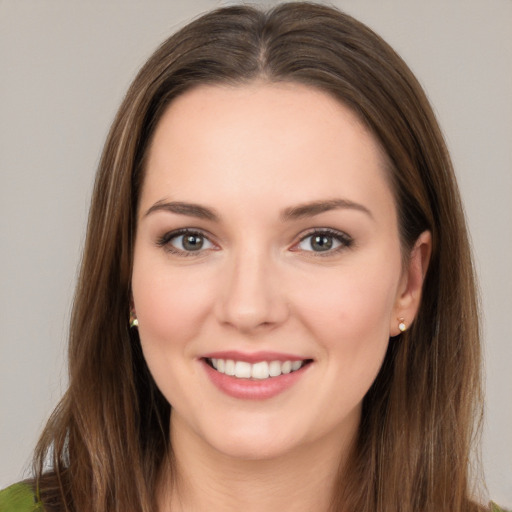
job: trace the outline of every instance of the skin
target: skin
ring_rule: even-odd
[[[400,317],[409,326],[417,311],[431,244],[429,232],[421,235],[404,267],[399,239],[395,204],[385,171],[385,159],[378,144],[351,111],[325,93],[301,85],[256,83],[237,87],[202,86],[177,97],[158,124],[151,146],[139,206],[132,281],[133,299],[144,356],[157,385],[172,406],[171,437],[179,476],[176,490],[171,497],[169,480],[163,474],[160,510],[278,510],[327,510],[337,472],[355,437],[360,420],[362,399],[377,375],[391,337],[397,335]],[[207,378],[201,358],[207,353],[228,350],[252,353],[265,350],[293,354],[313,361],[294,385],[274,397],[263,400],[238,399],[224,394]],[[164,236],[181,228],[193,228],[204,235],[202,250],[184,252],[183,238]],[[189,212],[173,212],[160,206],[172,202],[195,203],[216,212],[218,219],[200,218]],[[302,216],[282,216],[299,205],[330,201],[342,198],[347,204]],[[343,239],[328,238],[334,249],[319,252],[308,235],[326,228],[345,234]]]

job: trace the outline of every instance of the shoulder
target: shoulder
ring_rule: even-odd
[[[491,502],[490,505],[490,512],[509,512],[505,509],[500,507],[496,504],[493,502]]]
[[[44,512],[42,505],[38,501],[31,486],[25,483],[17,483],[1,491],[0,492],[0,512]]]

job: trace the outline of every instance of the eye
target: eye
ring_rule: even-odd
[[[203,233],[187,229],[180,230],[168,233],[158,240],[157,245],[164,247],[171,253],[186,255],[190,255],[191,253],[195,253],[214,248],[214,245]]]
[[[302,238],[299,243],[294,247],[298,250],[309,252],[324,253],[334,253],[351,245],[353,241],[351,237],[344,233],[336,230],[324,229],[322,230],[317,230]]]

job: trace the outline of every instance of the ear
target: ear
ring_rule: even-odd
[[[404,267],[396,298],[395,304],[390,322],[390,336],[397,336],[401,331],[399,324],[403,322],[405,328],[408,328],[412,323],[416,315],[420,305],[423,282],[427,271],[432,249],[432,239],[430,231],[424,231],[417,239],[414,246]]]

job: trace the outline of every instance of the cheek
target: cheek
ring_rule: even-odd
[[[190,279],[188,269],[171,269],[169,265],[140,261],[134,267],[132,279],[132,289],[134,304],[139,322],[139,330],[141,334],[141,339],[150,339],[154,342],[166,343],[191,340],[195,336],[209,307],[211,300],[211,287],[205,286],[206,282],[200,275],[195,275],[194,279]]]
[[[135,260],[132,278],[132,289],[134,305],[139,323],[138,329],[144,356],[149,369],[158,387],[171,405],[180,404],[188,392],[186,385],[196,370],[194,363],[196,351],[195,340],[200,339],[200,330],[204,325],[204,319],[210,303],[211,287],[204,286],[205,280],[191,280],[187,269],[172,269],[166,262],[153,258],[140,258]]]
[[[300,306],[297,299],[297,307],[300,311],[302,322],[316,341],[319,360],[325,362],[324,377],[330,384],[329,402],[333,410],[333,421],[337,421],[337,411],[348,411],[357,409],[378,374],[388,348],[390,319],[393,309],[399,272],[389,272],[385,274],[380,271],[370,271],[363,265],[360,270],[353,268],[346,268],[323,282],[317,278],[317,286],[307,286],[309,293],[302,295]]]
[[[327,348],[342,349],[359,353],[370,352],[378,346],[386,346],[389,339],[389,325],[395,303],[400,271],[399,254],[396,265],[390,269],[389,261],[372,261],[372,264],[352,266],[348,265],[333,272],[329,271],[322,275],[316,275],[316,282],[304,287],[307,292],[298,294],[296,302],[304,323],[316,334],[316,338]]]

